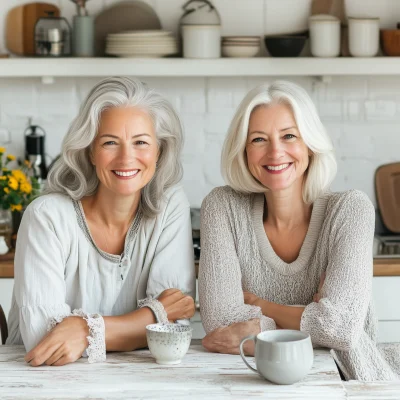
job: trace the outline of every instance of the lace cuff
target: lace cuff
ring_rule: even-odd
[[[60,314],[49,319],[47,328],[47,332],[51,331],[57,324],[62,322],[64,318],[65,318],[72,315],[69,313],[63,313],[65,314]]]
[[[145,298],[147,299],[139,300],[138,303],[138,307],[140,308],[147,307],[151,309],[155,316],[157,322],[160,323],[167,323],[169,322],[167,313],[166,312],[161,302],[160,303],[157,299]]]
[[[105,330],[104,322],[103,317],[99,314],[90,314],[86,313],[81,309],[75,309],[71,314],[59,315],[55,317],[50,318],[47,331],[49,331],[52,329],[65,318],[69,316],[78,316],[82,318],[86,321],[89,328],[89,335],[87,338],[89,345],[85,351],[88,357],[88,363],[102,362],[106,360]]]
[[[99,314],[89,314],[85,313],[82,309],[75,309],[72,314],[74,316],[78,316],[82,317],[86,321],[89,328],[89,336],[87,337],[89,344],[88,348],[86,350],[88,357],[88,363],[102,362],[106,361],[105,327],[103,317]]]

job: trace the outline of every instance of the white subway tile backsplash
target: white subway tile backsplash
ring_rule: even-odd
[[[0,145],[3,146],[9,144],[11,141],[11,136],[9,131],[7,128],[3,127],[0,126]]]
[[[318,104],[318,111],[320,116],[322,120],[341,120],[343,117],[343,102],[337,101],[327,101],[323,102],[321,100]]]
[[[209,133],[218,134],[224,136],[228,131],[230,123],[234,115],[235,110],[231,109],[230,111],[223,114],[221,113],[214,113],[208,112],[205,116],[205,132]]]
[[[344,125],[340,140],[340,147],[341,155],[345,157],[361,159],[368,159],[370,160],[375,158],[375,142],[373,139],[375,127],[370,127],[364,124],[363,125],[359,125],[345,126]]]
[[[352,101],[346,101],[344,102],[345,108],[345,118],[349,121],[359,121],[363,119],[365,117],[363,108],[360,103],[360,101],[350,100]]]
[[[393,100],[376,100],[378,101],[370,100],[366,100],[364,103],[366,119],[369,121],[384,121],[400,119],[397,110],[397,103]]]

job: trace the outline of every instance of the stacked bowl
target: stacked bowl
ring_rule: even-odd
[[[148,58],[161,57],[176,54],[178,51],[177,41],[171,32],[162,30],[140,30],[138,31],[128,31],[117,33],[108,34],[106,41],[106,54],[122,57],[137,57]]]
[[[254,57],[259,53],[260,49],[260,36],[226,36],[222,38],[222,55],[225,57]]]

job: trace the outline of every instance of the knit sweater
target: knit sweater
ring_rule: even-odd
[[[121,255],[110,254],[98,248],[91,235],[81,203],[61,194],[52,194],[41,196],[30,204],[24,214],[18,235],[15,263],[15,281],[9,320],[9,336],[6,344],[24,344],[27,351],[33,348],[43,337],[52,318],[68,316],[73,309],[81,309],[88,313],[98,313],[103,316],[121,315],[136,310],[141,299],[156,298],[166,289],[174,287],[195,298],[195,275],[190,218],[190,206],[181,187],[177,186],[167,190],[162,201],[160,213],[155,218],[145,218],[140,207],[125,237],[124,249]]]
[[[330,348],[333,356],[347,379],[369,380],[395,380],[400,378],[400,345],[392,344],[379,349],[375,340],[376,327],[371,294],[372,288],[374,217],[374,208],[365,193],[353,190],[341,193],[331,193],[321,196],[314,202],[309,227],[298,257],[293,263],[286,263],[275,253],[264,230],[263,221],[265,198],[263,194],[241,194],[227,186],[214,189],[203,201],[201,213],[201,254],[199,280],[199,298],[203,325],[207,333],[223,326],[258,318],[262,331],[276,329],[275,321],[263,315],[260,307],[244,304],[243,291],[248,291],[265,300],[284,305],[306,305],[301,319],[300,330],[309,333],[314,346]],[[325,271],[326,275],[321,293],[322,299],[317,303],[313,301],[313,296],[318,290],[320,278]]]

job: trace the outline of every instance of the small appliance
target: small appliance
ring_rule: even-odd
[[[43,182],[47,177],[48,169],[46,165],[45,156],[45,137],[46,135],[44,129],[37,125],[30,125],[25,131],[25,159],[30,162],[33,172],[33,176],[38,179],[39,182]]]

